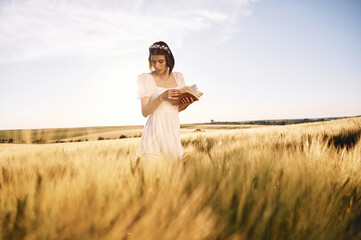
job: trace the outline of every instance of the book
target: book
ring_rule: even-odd
[[[181,104],[181,99],[186,98],[192,98],[194,102],[195,101],[198,101],[199,99],[203,94],[202,92],[198,91],[196,84],[189,86],[185,86],[181,88],[180,87],[181,93],[181,94],[177,100],[173,100],[170,102],[174,105],[178,105]]]

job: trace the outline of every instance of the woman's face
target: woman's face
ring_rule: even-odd
[[[166,59],[164,55],[151,55],[151,60],[150,58],[151,64],[151,65],[155,70],[158,74],[163,74],[167,72],[168,70],[168,68],[166,64]]]

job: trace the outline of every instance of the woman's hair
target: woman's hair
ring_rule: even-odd
[[[166,60],[166,64],[169,69],[169,74],[171,74],[175,64],[175,60],[171,51],[169,47],[165,42],[160,41],[152,44],[149,48],[149,57],[148,59],[149,63],[149,67],[150,71],[152,71],[151,56],[152,55],[164,55]]]

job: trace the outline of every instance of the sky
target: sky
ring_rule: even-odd
[[[204,94],[199,101],[193,104],[180,114],[180,123],[200,123],[214,121],[235,121],[275,119],[335,117],[361,115],[361,0],[225,0],[221,1],[211,0],[117,0],[0,0],[0,129],[26,129],[100,126],[143,125],[147,120],[142,116],[140,102],[136,97],[136,77],[142,73],[149,72],[147,59],[149,46],[156,41],[166,41],[175,56],[175,72],[183,73],[187,85],[196,84]]]

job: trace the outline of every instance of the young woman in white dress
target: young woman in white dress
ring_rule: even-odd
[[[189,98],[181,99],[180,105],[173,105],[170,101],[174,100],[179,98],[180,93],[179,89],[185,85],[184,79],[181,73],[172,71],[174,67],[175,61],[172,53],[168,45],[164,42],[157,42],[149,47],[149,65],[150,73],[144,73],[138,76],[137,81],[137,96],[141,101],[142,115],[148,118],[143,130],[141,141],[137,154],[138,157],[156,160],[163,159],[171,159],[176,160],[181,158],[183,153],[180,138],[179,112],[185,110],[193,101]]]

